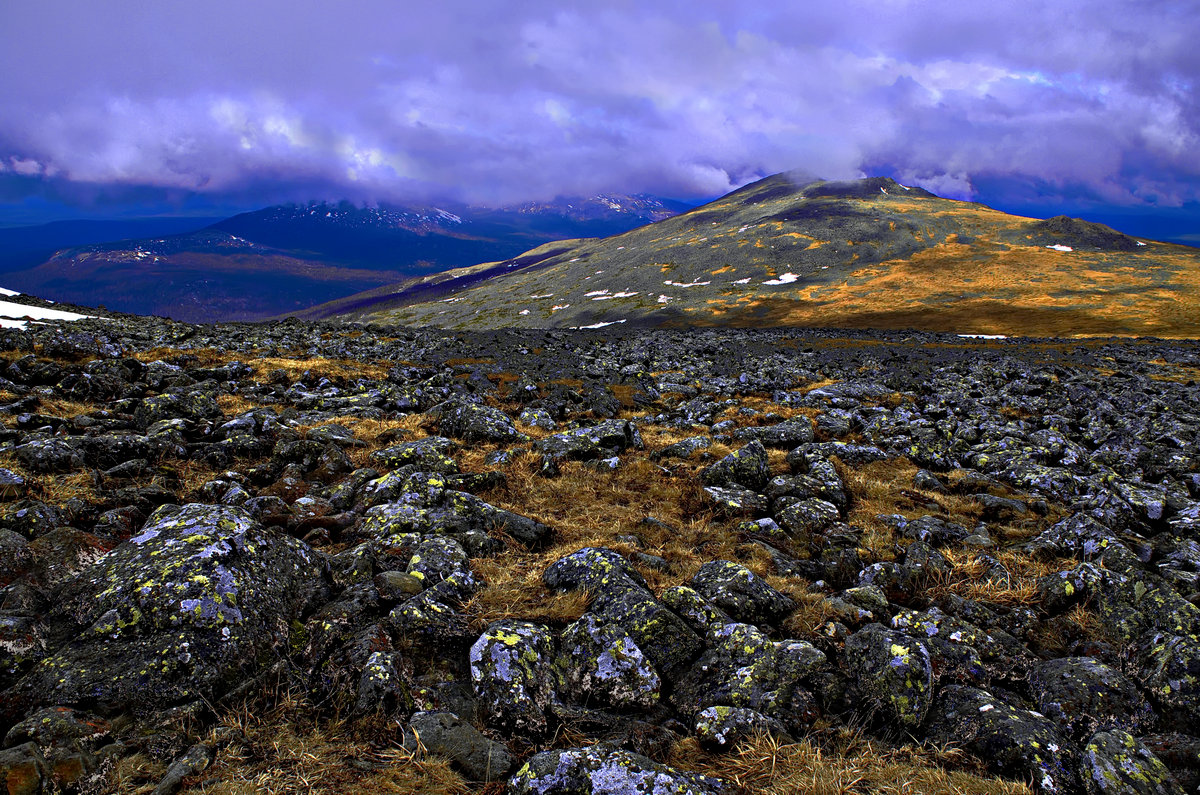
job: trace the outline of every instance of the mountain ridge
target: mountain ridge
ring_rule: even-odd
[[[544,246],[523,253],[526,264],[500,263],[485,280],[432,301],[407,302],[402,290],[375,312],[358,307],[346,316],[389,323],[465,328],[590,326],[618,323],[647,326],[805,326],[915,328],[943,331],[1061,336],[1103,334],[1196,336],[1200,289],[1200,252],[1183,246],[1136,239],[1101,225],[1062,216],[1046,220],[1010,215],[978,203],[950,200],[882,176],[847,182],[798,183],[785,173],[760,180],[686,213],[609,238],[579,241],[552,254]]]
[[[16,289],[76,303],[102,304],[123,312],[165,315],[184,321],[257,320],[301,310],[328,300],[479,263],[507,259],[549,240],[616,233],[674,213],[685,205],[649,196],[566,198],[502,208],[472,207],[445,202],[437,205],[364,207],[345,202],[278,205],[224,219],[198,230],[185,233],[89,244],[60,250],[35,267],[5,275]]]

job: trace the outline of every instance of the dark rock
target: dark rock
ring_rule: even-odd
[[[1184,791],[1164,764],[1148,748],[1127,732],[1120,730],[1098,732],[1085,743],[1081,756],[1081,776],[1087,792],[1093,795],[1183,795]]]
[[[1079,784],[1073,750],[1067,741],[1059,734],[1051,721],[1030,711],[1014,707],[983,690],[954,685],[942,689],[929,714],[928,734],[938,742],[955,742],[987,762],[989,768],[998,773],[1030,781],[1036,791],[1052,793],[1077,791]]]
[[[1029,681],[1039,711],[1057,724],[1063,735],[1080,741],[1099,730],[1117,729],[1141,734],[1154,725],[1156,718],[1154,711],[1134,683],[1110,667],[1087,657],[1070,657],[1041,662],[1031,669]]]
[[[494,442],[527,441],[528,437],[516,429],[510,418],[498,409],[460,401],[451,401],[439,407],[437,412],[439,433],[468,442]]]
[[[470,669],[475,692],[489,724],[507,731],[537,735],[546,728],[546,709],[552,694],[554,651],[554,640],[546,627],[527,622],[506,620],[494,623],[481,635],[470,650]]]
[[[746,623],[777,623],[797,607],[793,600],[776,590],[744,566],[730,561],[714,561],[703,565],[691,581],[691,586],[709,602],[737,620]]]
[[[871,710],[878,710],[910,731],[915,730],[922,722],[933,701],[933,670],[928,649],[923,642],[886,629],[877,624],[871,624],[847,639],[845,646],[847,665],[867,700],[866,706]]]
[[[401,746],[413,754],[422,748],[428,752],[449,759],[469,780],[484,782],[496,781],[506,776],[513,766],[515,760],[504,745],[486,737],[472,726],[453,714],[446,712],[418,712],[413,715],[404,731]]]
[[[321,571],[316,555],[299,541],[265,531],[240,509],[191,504],[172,514],[155,515],[141,532],[77,575],[65,588],[59,610],[79,628],[74,642],[57,650],[16,686],[16,701],[30,705],[59,703],[92,704],[108,709],[152,709],[202,697],[214,699],[287,644],[286,627],[322,590]]]

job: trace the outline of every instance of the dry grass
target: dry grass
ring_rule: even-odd
[[[521,455],[506,470],[507,486],[481,495],[494,505],[535,518],[555,529],[548,547],[534,552],[514,544],[498,556],[472,562],[487,585],[469,602],[468,609],[474,621],[482,624],[504,617],[530,617],[560,625],[578,617],[587,609],[588,597],[581,594],[555,595],[546,590],[540,577],[547,566],[563,556],[586,546],[606,546],[629,555],[640,548],[617,539],[620,535],[637,535],[647,553],[661,556],[672,565],[669,571],[638,567],[654,591],[688,580],[704,562],[720,558],[737,559],[751,556],[757,547],[741,545],[729,526],[711,513],[695,478],[688,472],[667,472],[640,455],[626,457],[617,472],[600,473],[577,461],[564,463],[559,476],[547,479],[535,473],[540,459],[531,454]],[[672,529],[640,524],[649,515],[669,524]],[[477,448],[471,457],[484,454]]]
[[[290,694],[268,709],[245,705],[224,714],[207,739],[217,745],[222,737],[237,738],[223,747],[210,768],[187,781],[183,791],[221,795],[308,793],[315,795],[386,793],[393,795],[464,795],[474,790],[441,759],[410,754],[391,742],[364,739],[351,725],[337,719],[322,719],[303,698]],[[117,795],[144,795],[151,792],[165,771],[166,764],[138,755],[121,760],[110,775],[111,791]]]
[[[809,739],[787,744],[777,738],[760,737],[744,740],[730,753],[714,754],[703,751],[694,739],[687,739],[677,745],[669,762],[679,767],[724,779],[738,786],[742,792],[766,795],[885,795],[937,794],[974,795],[1030,795],[1033,791],[1024,784],[951,769],[946,766],[961,767],[968,759],[956,749],[923,749],[911,746],[898,749],[888,749],[853,732],[839,732],[823,747]]]
[[[942,553],[953,567],[951,573],[943,578],[933,578],[926,590],[926,596],[933,600],[949,594],[1003,606],[1031,606],[1039,603],[1035,580],[1043,576],[1070,568],[1076,562],[1065,559],[1047,561],[1035,559],[1016,550],[978,552],[943,548]],[[1004,579],[993,579],[986,576],[987,564],[981,558],[985,555],[994,558],[1008,571],[1008,577]]]

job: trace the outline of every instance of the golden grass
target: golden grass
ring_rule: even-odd
[[[968,760],[958,749],[924,749],[913,746],[889,749],[854,732],[844,731],[836,734],[822,746],[811,739],[790,743],[769,737],[756,737],[742,741],[730,752],[717,754],[704,751],[693,738],[677,743],[668,762],[677,767],[721,778],[739,787],[741,792],[768,795],[891,795],[933,794],[978,795],[1031,795],[1032,790],[1025,784],[947,768],[949,764],[958,767]]]
[[[361,736],[351,725],[336,718],[324,720],[303,697],[290,693],[269,709],[244,704],[223,714],[206,741],[216,744],[223,735],[238,738],[221,750],[208,770],[186,781],[184,791],[220,795],[281,795],[293,793],[328,795],[347,793],[402,795],[466,795],[474,790],[443,759],[408,753],[394,743]],[[140,754],[119,761],[108,780],[115,795],[147,795],[165,772],[166,765]],[[398,725],[391,736],[399,739]]]

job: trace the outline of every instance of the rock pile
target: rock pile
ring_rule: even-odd
[[[120,760],[141,752],[164,763],[159,792],[198,782],[224,762],[209,729],[225,710],[285,679],[328,714],[389,731],[390,743],[448,759],[469,782],[504,782],[510,793],[735,792],[719,775],[672,764],[672,749],[689,741],[714,758],[767,735],[787,744],[861,724],[884,743],[957,744],[991,772],[1047,792],[1200,792],[1200,346],[1186,342],[963,341],[948,336],[788,331],[444,332],[284,323],[273,326],[184,326],[150,318],[0,331],[0,771],[11,792],[104,789]],[[521,467],[536,479],[617,477],[636,462],[691,491],[691,515],[652,516],[574,549],[561,546],[569,529],[509,485]],[[504,613],[490,607],[486,560],[531,566],[531,592],[580,607],[571,615]],[[686,559],[647,542],[701,517],[731,540],[714,555],[701,543]]]

